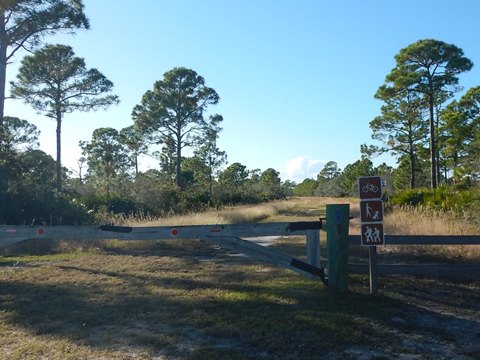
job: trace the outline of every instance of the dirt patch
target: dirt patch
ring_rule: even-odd
[[[462,360],[475,359],[480,359],[480,294],[478,282],[463,282],[457,279],[395,276],[382,277],[383,285],[379,295],[398,300],[404,305],[396,309],[396,316],[388,317],[384,323],[372,321],[369,325],[385,334],[385,341],[365,346],[346,346],[326,354],[325,359],[329,360],[338,359],[359,359],[363,360],[384,359],[458,359]]]

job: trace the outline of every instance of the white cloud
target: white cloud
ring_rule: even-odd
[[[303,156],[298,156],[286,162],[282,174],[282,178],[297,182],[298,183],[302,182],[305,178],[311,178],[315,179],[320,170],[322,169],[326,162],[322,160],[318,160],[311,157]]]

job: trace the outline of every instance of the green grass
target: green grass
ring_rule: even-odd
[[[363,349],[387,349],[376,358],[388,358],[404,352],[411,353],[398,335],[409,336],[417,331],[415,320],[422,314],[432,315],[436,306],[450,313],[479,313],[480,284],[445,280],[395,276],[380,280],[380,295],[373,297],[368,294],[368,280],[365,276],[351,275],[349,285],[350,291],[344,295],[335,293],[317,281],[305,279],[290,271],[257,263],[245,257],[235,256],[205,243],[185,240],[127,242],[108,240],[83,244],[57,243],[54,248],[39,248],[32,244],[0,258],[0,359],[302,359],[318,359],[328,354],[340,357],[344,349],[353,347]],[[293,220],[307,220],[322,214],[322,204],[296,199],[291,205],[277,204],[269,220],[280,221],[284,217]],[[297,257],[305,255],[305,241],[303,237],[278,238],[273,247]],[[456,342],[449,331],[425,328],[443,341]],[[403,318],[407,324],[402,326],[392,322],[392,318]],[[449,317],[442,315],[445,324]]]
[[[150,357],[161,355],[184,359],[237,358],[315,358],[319,349],[333,349],[345,342],[362,344],[375,339],[384,339],[383,333],[368,327],[368,322],[383,322],[398,304],[387,298],[370,298],[367,294],[355,292],[340,296],[331,292],[318,282],[304,279],[289,271],[253,263],[244,258],[228,259],[228,253],[220,253],[208,245],[192,241],[183,243],[184,248],[162,243],[146,252],[125,253],[125,249],[111,247],[108,252],[78,256],[55,255],[31,256],[22,260],[23,266],[4,266],[16,258],[9,258],[0,271],[1,304],[0,321],[0,345],[5,359],[34,359],[41,357],[58,359],[68,348],[74,358],[122,358],[129,353]]]
[[[102,359],[147,358],[162,357],[180,359],[299,359],[315,359],[325,352],[333,352],[346,346],[366,346],[371,343],[392,345],[396,341],[390,338],[394,328],[389,320],[396,316],[407,318],[414,307],[409,299],[412,295],[402,289],[407,281],[397,277],[382,296],[370,297],[367,280],[364,276],[351,276],[350,293],[337,295],[317,281],[307,280],[290,271],[254,263],[243,257],[230,257],[228,252],[219,251],[209,245],[193,241],[166,241],[152,244],[151,248],[132,251],[131,247],[116,246],[112,242],[107,250],[95,253],[31,256],[23,258],[21,267],[8,264],[18,258],[4,258],[0,274],[0,356],[5,359]],[[468,303],[475,299],[479,284],[463,289],[461,301]]]
[[[24,265],[39,262],[45,262],[54,261],[67,260],[85,256],[89,254],[76,251],[72,253],[63,253],[40,255],[28,255],[20,256],[22,255],[8,256],[0,257],[0,266],[16,266],[20,267]]]

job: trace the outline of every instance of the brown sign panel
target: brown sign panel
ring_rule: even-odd
[[[364,200],[360,202],[360,209],[361,221],[362,223],[371,222],[383,222],[383,201],[379,200]]]
[[[374,176],[376,177],[359,177],[359,187],[360,199],[381,199],[382,195],[382,182],[380,177]]]
[[[383,223],[369,223],[361,225],[361,244],[366,246],[384,245],[384,238]]]

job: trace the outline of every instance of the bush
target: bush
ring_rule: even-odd
[[[91,211],[80,201],[76,198],[72,198],[68,196],[61,194],[57,200],[57,210],[58,216],[57,223],[63,225],[82,225],[89,224],[93,222],[93,216]]]
[[[480,194],[479,190],[470,189],[466,190],[460,190],[454,187],[448,186],[443,186],[434,190],[424,189],[414,189],[402,191],[390,197],[389,202],[390,205],[395,205],[402,206],[406,205],[411,206],[417,206],[421,205],[434,210],[461,212],[471,211],[478,208],[480,205]]]
[[[389,198],[389,205],[396,205],[401,206],[405,205],[412,206],[422,205],[424,202],[425,194],[431,190],[425,189],[408,189],[410,190],[405,190],[397,193]]]
[[[426,194],[425,201],[425,205],[433,209],[447,211],[463,211],[471,207],[475,202],[479,203],[479,192],[474,190],[458,190],[452,187],[444,186]]]
[[[88,209],[97,212],[101,207],[115,214],[129,214],[134,213],[136,209],[133,201],[129,198],[116,193],[90,193],[85,195],[80,198],[80,202]]]
[[[189,212],[196,211],[194,212],[202,211],[206,210],[212,202],[212,200],[209,191],[186,191],[183,196],[181,204],[184,211]]]
[[[181,210],[179,204],[183,195],[180,190],[176,185],[163,182],[154,174],[152,175],[140,174],[134,181],[130,190],[131,192],[131,197],[134,199],[137,212],[145,215],[160,216],[167,214],[178,212]]]

